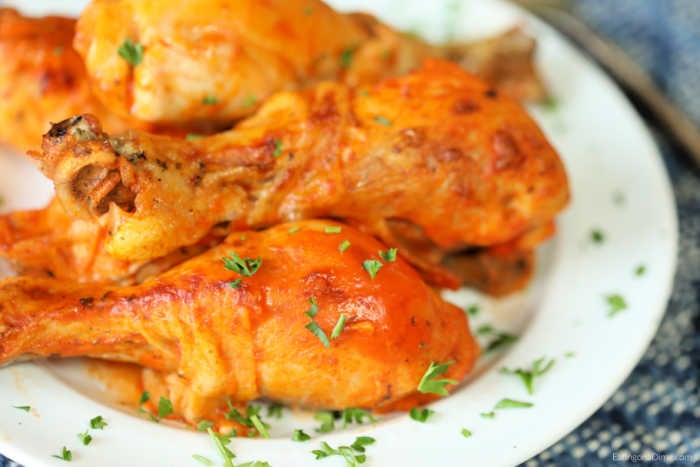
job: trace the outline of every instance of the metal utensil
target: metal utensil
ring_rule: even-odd
[[[641,104],[650,116],[684,149],[695,164],[700,169],[700,131],[695,123],[659,89],[649,75],[641,68],[620,48],[591,29],[583,22],[567,11],[567,2],[559,0],[521,0],[517,3],[550,24],[570,38],[608,70],[621,86],[626,91]]]

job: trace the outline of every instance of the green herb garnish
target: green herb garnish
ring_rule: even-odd
[[[480,326],[475,331],[477,335],[488,335],[493,333],[494,332],[494,328],[490,325],[489,324],[485,324]]]
[[[489,411],[491,412],[484,412],[480,413],[480,415],[482,418],[493,419],[495,416],[495,412],[493,411]]]
[[[381,124],[385,126],[389,126],[391,125],[391,121],[386,118],[378,115],[374,117],[374,119],[376,122]]]
[[[476,316],[480,310],[479,305],[474,304],[469,306],[466,309],[466,311],[469,316]]]
[[[72,452],[69,450],[64,446],[62,450],[60,455],[53,455],[52,457],[65,461],[70,462],[72,459]]]
[[[270,435],[265,424],[259,418],[258,414],[252,414],[249,418],[253,425],[261,436],[264,438],[270,438]]]
[[[635,275],[638,277],[643,276],[646,272],[646,266],[641,264],[635,268]]]
[[[598,244],[603,243],[605,239],[605,235],[602,231],[598,229],[593,229],[595,230],[592,230],[590,235],[593,242]]]
[[[472,432],[469,430],[465,428],[462,428],[461,433],[463,437],[468,438],[472,436]]]
[[[526,402],[515,400],[508,398],[502,398],[494,407],[495,410],[507,409],[520,408],[530,408],[535,404],[528,402]]]
[[[314,414],[314,418],[318,421],[321,422],[321,426],[314,431],[321,433],[327,433],[333,431],[335,428],[335,416],[333,412],[327,411],[319,411]]]
[[[342,227],[340,226],[326,226],[324,227],[324,231],[325,233],[334,234],[341,233],[342,229]]]
[[[173,404],[171,400],[166,397],[161,396],[158,403],[158,419],[162,419],[170,415],[174,412]]]
[[[13,406],[13,408],[27,412],[29,412],[31,410],[31,406]]]
[[[229,449],[225,446],[230,442],[230,438],[226,437],[214,432],[212,428],[208,428],[207,431],[215,446],[219,452],[224,461],[224,467],[234,467],[232,460],[236,455]]]
[[[330,343],[325,333],[315,321],[312,321],[305,326],[305,327],[321,341],[324,346],[328,348],[330,347]]]
[[[118,49],[118,54],[128,63],[132,66],[138,66],[142,62],[143,56],[143,45],[135,43],[129,39],[126,39]]]
[[[229,255],[229,258],[222,258],[225,269],[235,272],[245,277],[251,276],[258,271],[262,263],[262,259],[259,257],[256,259],[248,258],[242,259],[234,252]]]
[[[186,140],[189,141],[194,141],[203,138],[203,136],[198,134],[192,133],[187,133],[185,137]]]
[[[313,450],[312,452],[316,457],[316,459],[320,459],[336,455],[344,458],[348,467],[356,467],[365,462],[366,461],[365,448],[375,442],[374,438],[363,436],[356,438],[356,439],[351,446],[339,446],[337,449],[333,448],[326,442],[321,442],[321,449]]]
[[[485,346],[484,353],[485,354],[495,351],[512,344],[518,340],[517,336],[504,332],[499,332],[494,339]]]
[[[273,417],[278,419],[282,418],[283,414],[284,405],[279,403],[273,403],[268,406],[267,410],[267,414],[269,417]]]
[[[426,372],[423,376],[417,388],[420,393],[432,393],[444,396],[448,396],[448,392],[445,387],[450,384],[458,384],[458,381],[453,379],[438,379],[437,377],[447,372],[449,366],[455,363],[454,360],[443,364],[438,364],[435,362],[431,362]]]
[[[378,253],[380,257],[384,260],[388,262],[392,262],[396,261],[397,255],[397,248],[391,248],[386,251],[379,251]]]
[[[374,279],[378,271],[382,268],[383,264],[377,260],[365,260],[362,264],[363,269],[367,272],[372,280]]]
[[[352,65],[353,55],[356,47],[348,47],[341,52],[340,59],[340,63],[342,68],[349,69]]]
[[[240,278],[233,281],[229,282],[229,286],[235,289],[239,289],[241,284],[242,284],[242,279]]]
[[[292,439],[293,441],[300,442],[308,441],[308,440],[312,438],[302,430],[300,429],[295,429],[294,431],[293,429]]]
[[[204,465],[208,467],[215,465],[213,461],[203,456],[196,454],[195,453],[192,457],[203,465]]]
[[[83,433],[80,433],[77,435],[82,444],[86,446],[90,444],[92,440],[92,436],[89,434],[87,430]]]
[[[529,394],[534,394],[534,389],[533,387],[535,378],[544,374],[551,369],[555,362],[554,359],[550,359],[545,365],[545,356],[534,361],[530,370],[520,368],[514,369],[509,369],[505,367],[501,368],[501,373],[519,376],[526,388]]]
[[[312,296],[313,297],[309,298],[310,306],[308,310],[305,313],[308,317],[313,319],[316,315],[318,313],[318,309],[319,309],[314,297]]]
[[[140,397],[139,405],[142,405],[150,400],[150,395],[149,391],[143,391]]]
[[[569,351],[564,354],[565,359],[566,358],[573,358],[575,356],[575,352],[571,351]]]
[[[409,414],[412,419],[419,422],[424,423],[435,413],[433,410],[426,408],[422,409],[415,407],[410,410]]]
[[[541,106],[546,110],[550,112],[556,111],[559,105],[559,103],[558,99],[550,95],[546,97],[544,101],[542,101]]]
[[[214,96],[210,95],[206,95],[202,100],[202,104],[207,105],[215,105],[219,103],[219,99]]]
[[[347,240],[345,240],[339,244],[339,251],[342,253],[346,251],[351,245],[351,243]]]
[[[257,100],[257,99],[254,95],[250,94],[249,95],[248,94],[243,102],[243,106],[246,107],[250,107],[256,104]]]
[[[358,424],[363,424],[366,417],[370,423],[374,423],[378,421],[369,411],[364,410],[357,408],[349,408],[344,410],[341,415],[343,422],[342,428],[344,428],[349,424],[354,422]]]
[[[290,228],[288,232],[289,234],[293,234],[298,232],[299,231],[299,227],[295,226],[295,227]]]
[[[90,425],[92,429],[101,430],[108,426],[108,423],[104,421],[103,417],[101,416],[96,416],[90,420]]]
[[[282,153],[282,148],[283,144],[281,140],[277,139],[276,139],[274,143],[274,150],[272,154],[272,157],[279,157]]]
[[[606,301],[610,308],[609,308],[607,316],[609,317],[613,317],[620,312],[628,308],[627,302],[621,295],[617,294],[612,294],[605,297]]]
[[[339,337],[343,330],[346,322],[347,318],[346,314],[342,313],[332,331],[331,335],[331,339],[335,339]]]

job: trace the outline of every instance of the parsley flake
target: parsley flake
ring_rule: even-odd
[[[386,251],[379,251],[378,253],[381,258],[388,262],[392,262],[396,261],[397,255],[397,248],[391,248]]]
[[[242,284],[242,279],[240,278],[233,281],[229,282],[230,287],[234,288],[235,289],[239,289],[241,284]]]
[[[547,111],[552,112],[556,111],[560,103],[558,99],[553,96],[550,95],[546,97],[546,99],[542,102],[541,106]]]
[[[331,339],[336,339],[339,337],[343,330],[347,319],[347,315],[344,313],[342,313],[332,331],[331,335]]]
[[[341,52],[340,59],[340,63],[341,67],[345,69],[349,69],[352,65],[354,50],[355,52],[355,47],[348,47]]]
[[[520,368],[514,369],[509,369],[505,367],[501,368],[501,373],[511,375],[519,376],[526,388],[528,393],[532,395],[535,392],[533,387],[535,378],[536,378],[544,374],[551,369],[555,362],[555,359],[550,359],[545,365],[545,357],[541,357],[533,362],[531,369],[528,370]]]
[[[378,271],[382,268],[383,264],[377,260],[365,260],[362,264],[363,269],[367,272],[372,280],[374,279]]]
[[[72,452],[64,446],[62,449],[61,454],[57,455],[53,455],[52,457],[65,461],[70,462],[72,459]]]
[[[469,316],[476,316],[480,310],[480,309],[479,305],[473,304],[466,308],[466,311]]]
[[[316,315],[318,312],[318,306],[315,300],[315,297],[311,296],[313,297],[309,298],[310,306],[308,310],[305,313],[308,317],[313,319]]]
[[[609,306],[609,309],[607,315],[609,317],[613,317],[622,311],[628,308],[627,302],[621,295],[617,294],[612,294],[605,297],[606,301]]]
[[[259,418],[258,414],[252,414],[249,418],[253,425],[261,436],[264,438],[270,438],[270,435],[264,423]]]
[[[321,422],[321,426],[314,431],[321,433],[327,433],[333,431],[335,428],[335,416],[333,412],[327,411],[319,411],[314,414],[314,419]]]
[[[592,242],[599,244],[603,243],[605,239],[605,234],[599,229],[593,229],[590,234]]]
[[[108,423],[104,421],[103,417],[101,416],[96,416],[90,420],[90,425],[92,429],[101,430],[108,426]]]
[[[530,402],[519,401],[508,398],[502,398],[494,407],[495,410],[507,409],[520,408],[531,408],[534,404]]]
[[[311,439],[311,436],[305,433],[303,430],[299,429],[294,429],[293,432],[291,440],[298,442],[303,442],[307,441]]]
[[[414,420],[419,422],[424,423],[435,413],[433,410],[427,408],[421,409],[417,407],[413,407],[409,412],[410,418]]]
[[[269,417],[273,417],[278,419],[282,418],[283,414],[284,405],[283,405],[279,403],[273,403],[268,406],[267,410],[267,414]]]
[[[340,446],[336,449],[331,447],[328,443],[324,442],[320,444],[321,449],[312,450],[312,452],[316,457],[316,459],[320,459],[336,455],[344,458],[348,467],[356,467],[365,462],[366,458],[365,451],[367,446],[374,443],[376,439],[365,436],[360,436],[353,442],[351,446]]]
[[[83,433],[80,433],[77,435],[82,444],[86,446],[90,444],[92,440],[92,436],[89,434],[87,430]]]
[[[358,424],[363,424],[366,417],[370,423],[375,423],[378,421],[370,412],[362,409],[356,408],[349,408],[344,410],[341,415],[343,422],[342,428],[344,428],[349,424],[354,422]]]
[[[341,233],[342,229],[342,227],[340,226],[325,226],[324,228],[324,232],[330,234],[334,234]]]
[[[274,150],[272,154],[272,157],[279,157],[282,153],[282,148],[283,144],[281,140],[277,139],[275,140],[274,141]]]
[[[380,124],[386,126],[391,126],[391,121],[388,119],[382,116],[378,115],[377,114],[374,118],[375,121]]]
[[[351,245],[351,244],[348,240],[344,240],[344,241],[340,243],[338,248],[341,253],[345,252]]]
[[[458,381],[451,379],[437,379],[437,377],[446,373],[449,367],[456,362],[451,361],[442,364],[438,364],[435,362],[431,362],[426,372],[423,376],[417,388],[420,393],[432,393],[444,396],[448,396],[448,392],[446,386],[450,384],[458,384]]]
[[[206,431],[210,428],[214,426],[214,423],[208,420],[202,420],[196,425],[196,430],[202,432]]]
[[[299,227],[297,226],[290,228],[288,231],[289,234],[293,234],[298,232],[299,231]]]
[[[465,428],[462,428],[461,433],[463,437],[468,438],[472,436],[472,432],[469,430]]]
[[[207,105],[215,105],[219,103],[219,99],[217,97],[210,95],[206,95],[202,100],[202,104]]]
[[[251,94],[247,95],[243,102],[243,106],[246,107],[250,107],[254,106],[257,102],[257,98],[254,95]]]
[[[135,43],[129,39],[126,39],[118,49],[118,54],[128,63],[132,66],[138,66],[142,62],[143,56],[143,45]]]
[[[166,397],[161,396],[159,400],[158,407],[158,419],[162,419],[172,414],[173,414],[174,410],[172,401]]]
[[[575,356],[575,352],[571,351],[569,351],[564,354],[565,359],[566,358],[573,358]]]
[[[13,406],[13,408],[27,412],[29,412],[31,410],[31,406]]]
[[[482,418],[491,419],[495,418],[495,412],[493,411],[489,411],[491,412],[484,412],[480,413],[480,415]]]
[[[203,136],[198,134],[192,133],[187,133],[185,137],[186,140],[189,141],[194,141],[203,138]]]
[[[635,268],[635,276],[639,277],[643,276],[646,272],[646,266],[642,264],[641,264]]]
[[[485,354],[499,350],[512,344],[518,340],[518,336],[513,335],[505,332],[499,332],[493,340],[492,340],[485,346],[484,353]]]

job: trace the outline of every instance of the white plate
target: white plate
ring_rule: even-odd
[[[283,422],[273,421],[273,440],[235,439],[230,447],[238,454],[237,461],[266,460],[274,466],[345,465],[339,457],[316,462],[310,452],[322,439],[334,446],[351,443],[359,433],[377,438],[376,444],[368,448],[368,466],[479,465],[511,465],[528,459],[566,434],[593,413],[624,380],[645,350],[664,312],[674,273],[677,239],[675,208],[668,180],[658,152],[642,122],[613,83],[553,31],[501,2],[477,0],[460,2],[384,1],[332,1],[343,9],[367,9],[401,28],[415,30],[435,40],[453,32],[458,36],[472,37],[492,33],[515,23],[522,24],[539,39],[538,65],[560,104],[554,112],[538,108],[531,109],[561,153],[570,175],[574,201],[559,221],[559,234],[542,252],[536,283],[524,293],[504,301],[493,301],[467,293],[450,294],[449,298],[462,306],[478,300],[483,307],[478,320],[522,333],[520,340],[497,362],[486,366],[455,394],[430,406],[438,414],[424,425],[404,415],[392,415],[377,423],[322,436],[305,443],[291,442],[288,435],[293,427],[302,426],[312,433],[314,422],[305,414],[286,415]],[[59,465],[63,463],[50,457],[66,445],[73,449],[75,465],[194,466],[193,453],[219,459],[207,436],[147,421],[104,403],[99,387],[86,380],[78,363],[42,366],[23,364],[0,370],[0,452],[28,466]],[[3,154],[0,158],[0,192],[7,200],[6,209],[41,205],[50,195],[50,187],[22,158]],[[518,379],[498,373],[501,366],[524,367],[543,355],[557,359],[553,369],[538,381],[534,397],[528,395]],[[78,12],[83,2],[53,2],[47,1],[20,2],[30,12]],[[97,413],[108,419],[109,428],[96,434],[92,445],[83,448],[76,436]],[[505,397],[534,402],[533,408],[498,412],[492,421],[479,416]],[[630,308],[609,319],[604,296],[619,292],[627,301]],[[589,238],[592,228],[604,230],[605,242],[595,245]],[[633,272],[640,263],[646,265],[646,274],[638,278]],[[28,414],[11,406],[31,405],[34,409]],[[468,440],[459,433],[464,426],[474,433]],[[619,193],[625,194],[623,203],[613,201]],[[575,352],[574,358],[564,358],[567,352]]]

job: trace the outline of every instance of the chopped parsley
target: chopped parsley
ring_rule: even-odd
[[[239,464],[235,467],[271,467],[269,463],[264,461],[250,461],[252,462],[248,462],[241,464]]]
[[[243,102],[243,106],[246,107],[250,107],[254,106],[257,102],[257,98],[254,95],[250,94],[249,95],[248,94]]]
[[[312,296],[309,300],[310,304],[309,308],[305,313],[308,317],[313,319],[316,315],[318,312],[318,306],[315,300],[315,297]]]
[[[142,405],[150,400],[150,395],[149,391],[143,391],[140,397],[139,405]]]
[[[312,451],[317,460],[320,459],[335,455],[343,457],[348,467],[356,467],[365,462],[366,460],[365,450],[366,446],[373,444],[376,439],[366,436],[360,436],[349,446],[340,446],[336,449],[331,447],[327,442],[321,442],[321,449],[317,449]]]
[[[268,406],[267,410],[267,414],[269,417],[273,417],[278,419],[282,418],[283,414],[284,405],[283,405],[279,403],[273,403]]]
[[[488,335],[494,332],[494,329],[492,325],[488,324],[486,324],[479,326],[475,331],[477,335]]]
[[[389,126],[391,125],[391,121],[384,117],[379,115],[376,115],[374,118],[375,121],[385,126]]]
[[[13,408],[27,412],[29,412],[31,410],[31,406],[13,406]]]
[[[522,408],[529,408],[533,406],[533,403],[529,402],[520,401],[508,398],[502,398],[494,407],[495,410],[507,409]]]
[[[64,446],[62,449],[61,453],[58,455],[53,455],[52,457],[65,461],[70,462],[72,459],[72,452]]]
[[[325,226],[324,228],[324,232],[330,234],[334,234],[341,233],[342,229],[342,227],[340,226]]]
[[[256,259],[248,258],[242,259],[235,252],[230,254],[228,258],[222,258],[225,269],[235,272],[245,277],[251,276],[258,271],[262,263],[262,259],[259,257]]]
[[[639,277],[643,276],[646,272],[646,266],[642,264],[641,264],[635,268],[635,276]]]
[[[473,304],[466,308],[466,311],[469,316],[476,316],[480,310],[480,309],[479,305]]]
[[[495,412],[493,411],[489,411],[491,412],[484,412],[480,413],[481,418],[492,419],[495,417]]]
[[[90,420],[90,425],[92,429],[96,429],[101,430],[108,426],[108,423],[104,421],[103,417],[102,416],[98,416],[93,418]]]
[[[227,403],[229,407],[229,411],[225,416],[227,420],[231,420],[240,423],[240,424],[250,428],[254,428],[263,438],[270,438],[269,432],[267,431],[270,426],[269,424],[263,422],[260,418],[260,414],[261,406],[249,405],[246,408],[246,415],[244,416],[234,407],[229,399]],[[255,433],[249,431],[249,436],[254,437]]]
[[[458,381],[451,379],[438,379],[438,376],[442,375],[447,372],[449,367],[456,362],[450,361],[442,364],[438,364],[435,362],[431,362],[426,372],[423,376],[417,388],[420,393],[432,393],[444,396],[448,396],[448,392],[445,387],[450,384],[458,384]]]
[[[575,352],[571,351],[569,351],[564,354],[565,359],[566,358],[573,358],[575,356]]]
[[[158,403],[158,419],[162,419],[172,414],[173,414],[174,410],[172,401],[166,397],[161,396]]]
[[[328,348],[330,347],[330,343],[326,334],[315,321],[312,321],[305,326],[305,327],[321,341],[324,346]]]
[[[605,234],[599,229],[593,229],[590,234],[591,240],[595,243],[600,244],[604,242],[605,238]]]
[[[414,420],[419,422],[424,423],[435,413],[433,410],[425,408],[422,409],[417,407],[413,407],[409,412],[410,418]]]
[[[219,103],[219,99],[216,97],[212,95],[206,95],[202,100],[202,104],[207,105],[215,105]]]
[[[142,62],[143,56],[143,45],[135,43],[129,39],[126,39],[118,49],[118,54],[128,63],[132,66],[138,66]]]
[[[321,426],[315,429],[316,432],[321,433],[327,433],[333,431],[335,428],[335,416],[333,412],[327,411],[319,411],[314,414],[314,419],[321,422]]]
[[[87,430],[83,433],[80,433],[77,435],[82,444],[86,446],[90,444],[92,440],[92,436],[89,434]]]
[[[380,257],[384,260],[388,262],[392,262],[396,261],[397,255],[397,248],[391,248],[386,251],[379,251],[378,253]]]
[[[241,284],[242,284],[242,279],[240,278],[233,281],[229,282],[230,287],[234,288],[235,289],[239,289]]]
[[[331,339],[336,339],[339,337],[343,330],[347,319],[347,315],[344,313],[342,313],[332,331],[331,335]]]
[[[558,99],[553,96],[550,95],[546,97],[546,98],[541,104],[541,105],[546,111],[553,112],[557,110],[559,105],[560,104]]]
[[[311,436],[307,434],[302,430],[300,429],[294,429],[293,432],[292,436],[292,440],[298,442],[303,442],[307,441],[311,439]]]
[[[297,226],[290,228],[288,231],[289,234],[293,234],[298,232],[299,231],[299,227]]]
[[[214,462],[211,460],[203,456],[196,454],[195,453],[192,457],[203,465],[208,466],[213,466]]]
[[[463,437],[468,438],[472,436],[472,432],[466,428],[462,428],[461,433]]]
[[[258,414],[255,413],[249,416],[251,422],[258,432],[263,438],[270,438],[270,435],[265,424],[261,421]]]
[[[347,240],[345,240],[340,243],[338,248],[341,253],[345,252],[351,245],[351,243]]]
[[[194,141],[203,138],[203,136],[198,134],[191,133],[187,133],[185,137],[186,140],[189,141]]]
[[[274,150],[272,154],[272,157],[278,157],[282,154],[282,150],[283,144],[281,140],[277,139],[274,142]]]
[[[214,423],[208,420],[202,420],[197,424],[196,429],[197,431],[204,432],[213,427]]]
[[[377,260],[370,259],[363,261],[362,265],[363,269],[367,272],[372,280],[374,279],[378,271],[382,268],[383,264]]]
[[[212,428],[208,428],[207,431],[214,444],[224,461],[224,467],[234,467],[232,460],[235,456],[233,452],[228,449],[226,445],[230,443],[230,438],[219,434],[214,432]]]
[[[501,373],[506,374],[519,376],[526,388],[528,393],[532,395],[534,392],[534,379],[544,374],[551,369],[556,360],[552,359],[545,363],[545,357],[541,357],[533,362],[531,369],[528,370],[520,368],[514,369],[509,369],[505,367],[501,368]]]
[[[609,317],[613,317],[622,311],[628,308],[627,302],[621,295],[617,294],[606,295],[605,299],[609,307],[607,315]]]
[[[342,411],[341,417],[343,421],[342,429],[344,428],[349,424],[354,422],[358,424],[363,424],[366,417],[370,423],[374,423],[378,421],[370,412],[362,409],[356,408],[348,408]]]
[[[496,337],[492,340],[485,346],[484,353],[485,354],[499,350],[512,344],[518,340],[518,336],[513,335],[509,333],[503,332],[496,333]]]
[[[340,59],[340,64],[342,68],[348,69],[352,66],[353,56],[356,47],[348,47],[341,52]]]

